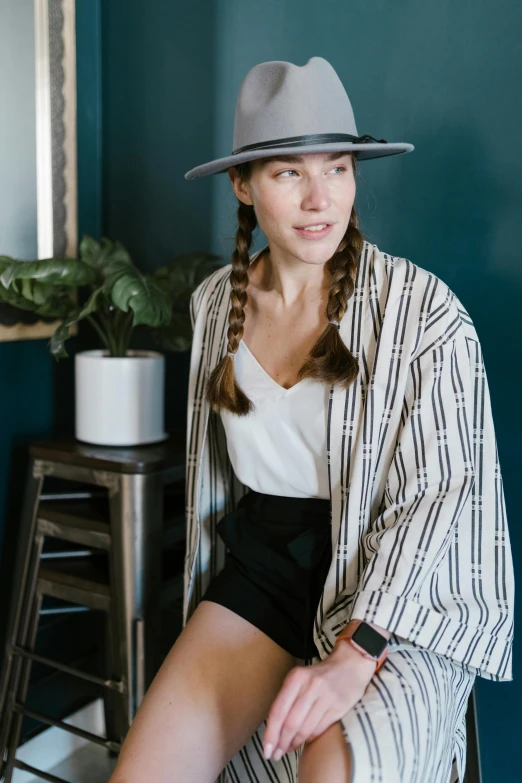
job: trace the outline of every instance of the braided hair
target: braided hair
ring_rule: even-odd
[[[331,321],[340,322],[346,312],[349,300],[353,294],[358,261],[364,245],[364,237],[358,226],[358,217],[353,206],[348,226],[335,254],[326,262],[331,276],[331,284],[326,309],[328,324],[311,349],[304,363],[298,371],[298,379],[311,378],[330,384],[337,383],[347,389],[355,380],[359,370],[357,361],[341,339],[337,325]],[[232,258],[230,303],[227,353],[210,373],[206,388],[206,397],[213,411],[218,413],[222,407],[238,415],[247,415],[255,406],[238,384],[235,377],[233,356],[237,351],[244,332],[245,306],[247,299],[248,273],[252,235],[258,223],[254,208],[238,199],[236,245]],[[251,161],[235,166],[242,181],[248,181],[252,172]],[[357,170],[356,157],[353,152],[351,156],[354,174]]]

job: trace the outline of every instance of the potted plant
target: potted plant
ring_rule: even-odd
[[[169,436],[164,431],[164,379],[165,357],[161,351],[182,351],[190,349],[192,338],[189,310],[190,295],[200,282],[221,265],[219,256],[196,252],[180,255],[150,274],[139,271],[122,243],[103,237],[100,242],[85,234],[81,240],[78,258],[54,258],[31,261],[21,261],[0,255],[0,298],[15,307],[31,311],[45,318],[62,319],[49,342],[51,354],[57,360],[69,356],[64,344],[81,320],[87,320],[95,330],[103,347],[98,350],[78,352],[75,356],[76,439],[86,442],[105,445],[128,446],[159,442]],[[159,351],[134,350],[130,348],[133,331],[138,325],[146,326]],[[85,304],[78,304],[74,295],[83,288],[89,289]]]

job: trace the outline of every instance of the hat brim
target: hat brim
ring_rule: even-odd
[[[231,167],[240,163],[275,155],[300,154],[318,152],[343,151],[349,152],[358,151],[357,160],[362,160],[407,153],[414,150],[414,145],[407,143],[378,143],[372,142],[368,143],[354,144],[348,142],[336,143],[331,143],[304,145],[299,147],[291,146],[247,151],[215,160],[198,166],[185,173],[184,178],[188,180],[219,173],[225,172]]]

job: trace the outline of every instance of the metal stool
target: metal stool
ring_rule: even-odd
[[[14,767],[42,777],[41,771],[16,759],[23,716],[27,715],[49,725],[53,725],[106,747],[112,754],[118,752],[139,705],[157,670],[157,646],[160,606],[183,591],[185,438],[178,435],[161,443],[140,447],[102,447],[64,438],[34,442],[29,445],[29,465],[19,534],[0,694],[0,778],[10,783]],[[106,613],[108,678],[99,677],[36,654],[34,650],[42,600],[45,595]],[[25,705],[32,661],[38,662],[103,686],[107,737],[101,737],[29,709]],[[46,510],[42,490],[44,479],[50,476],[105,488],[108,496],[110,519],[88,518],[66,511]],[[76,558],[42,559],[42,550],[46,536],[76,544],[91,551],[94,556],[87,559]],[[182,482],[182,508],[173,526],[164,524],[164,487],[174,482]],[[173,543],[178,543],[177,570],[170,582],[162,586],[165,554]],[[60,779],[46,773],[45,779],[61,783]],[[105,567],[99,563],[105,558]]]

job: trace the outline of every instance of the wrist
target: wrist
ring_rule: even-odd
[[[344,643],[348,645],[365,660],[374,665],[374,673],[378,672],[386,660],[388,652],[388,641],[391,633],[369,622],[358,619],[352,618],[337,637],[336,648]]]
[[[376,667],[376,661],[369,659],[362,655],[360,651],[353,646],[348,639],[340,639],[336,644],[330,656],[334,661],[338,662],[342,666],[349,666],[352,670],[355,666],[361,673],[361,676],[369,682],[375,673]]]

